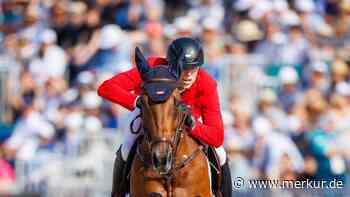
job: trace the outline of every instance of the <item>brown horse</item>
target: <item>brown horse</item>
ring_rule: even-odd
[[[208,161],[203,150],[203,146],[190,136],[185,128],[184,123],[187,114],[184,105],[180,103],[180,92],[178,83],[180,72],[174,68],[170,68],[167,66],[158,66],[154,68],[150,68],[142,54],[137,48],[136,50],[136,63],[139,71],[144,82],[142,86],[143,91],[140,97],[142,99],[141,116],[143,124],[144,134],[142,138],[138,143],[137,152],[132,165],[130,175],[130,196],[135,197],[208,197],[212,196]]]

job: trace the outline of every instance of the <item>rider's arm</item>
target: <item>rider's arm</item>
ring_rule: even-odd
[[[120,104],[122,106],[130,110],[130,111],[134,110],[135,106],[136,99],[138,95],[133,92],[134,91],[139,87],[142,82],[141,78],[138,71],[136,67],[124,72],[123,72],[105,81],[99,86],[98,91],[98,95],[114,103]]]
[[[98,95],[114,103],[119,104],[124,107],[131,111],[135,109],[136,104],[136,100],[138,96],[136,91],[140,88],[142,81],[141,77],[136,67],[135,67],[127,71],[119,74],[115,76],[110,79],[105,81],[99,86],[98,91]],[[157,65],[166,65],[167,63],[166,59],[158,57],[149,57],[147,61],[150,67],[153,67]]]
[[[203,124],[197,120],[195,126],[192,130],[191,135],[199,139],[205,143],[215,147],[219,147],[223,144],[224,134],[224,128],[221,113],[218,95],[216,82],[210,78],[209,80],[205,80],[205,87],[202,92],[200,97],[200,101],[202,105],[201,109],[201,113]]]

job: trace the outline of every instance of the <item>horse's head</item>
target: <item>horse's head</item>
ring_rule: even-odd
[[[142,86],[143,91],[140,97],[142,102],[142,107],[141,111],[144,130],[145,130],[145,139],[148,144],[149,150],[151,154],[153,167],[160,172],[167,173],[171,168],[173,162],[175,149],[177,148],[177,144],[181,134],[180,130],[182,127],[185,114],[178,108],[180,97],[179,84],[178,82],[180,74],[179,70],[170,67],[166,65],[162,65],[152,68],[151,69],[140,51],[136,48],[135,55],[137,67],[144,82]]]

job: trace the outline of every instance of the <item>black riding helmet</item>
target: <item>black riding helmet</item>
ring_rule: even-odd
[[[203,49],[200,42],[192,38],[186,37],[180,37],[182,38],[175,39],[169,46],[167,52],[167,60],[170,66],[180,66],[179,70],[185,69],[185,70],[189,69],[193,69],[193,68],[202,66],[202,65],[204,61]]]

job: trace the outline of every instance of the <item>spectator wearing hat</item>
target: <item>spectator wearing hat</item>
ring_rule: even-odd
[[[323,95],[328,95],[330,88],[330,80],[329,75],[328,66],[325,62],[321,61],[317,61],[312,63],[311,64],[310,68],[311,67],[307,76],[308,80],[307,84],[307,88],[313,88],[318,90],[322,92]]]
[[[200,3],[194,6],[188,10],[188,15],[195,19],[197,21],[203,21],[206,17],[211,18],[221,24],[223,23],[224,15],[224,9],[222,5],[221,4],[222,2],[218,0],[202,0],[204,1],[200,1]]]
[[[255,146],[255,156],[253,161],[256,166],[260,169],[262,173],[260,177],[271,179],[277,179],[282,178],[287,171],[291,170],[292,179],[296,179],[296,174],[302,172],[304,166],[303,165],[304,162],[302,157],[294,142],[289,138],[281,133],[276,132],[275,128],[274,128],[269,119],[261,117],[253,120],[252,125],[253,130],[256,136],[256,138],[254,142]],[[290,166],[281,166],[286,158],[284,157],[289,157]]]
[[[326,22],[322,16],[317,11],[317,9],[315,1],[311,0],[296,0],[294,3],[296,11],[297,11],[300,17],[301,23],[302,26],[304,31],[310,34],[311,33],[326,33],[327,35],[327,32],[323,31],[322,28],[328,28]]]
[[[260,54],[265,58],[267,59],[269,65],[276,65],[281,63],[282,59],[281,54],[282,48],[287,41],[287,37],[285,33],[282,32],[281,28],[278,24],[270,22],[272,23],[266,23],[266,34],[265,39],[258,43],[256,48],[254,51],[255,53]]]
[[[237,39],[241,42],[247,44],[248,48],[248,51],[251,52],[255,49],[256,42],[262,39],[264,35],[263,33],[258,26],[257,23],[251,20],[241,20],[237,25],[232,27],[232,31],[234,32]]]
[[[40,47],[39,52],[36,58],[32,59],[29,65],[29,69],[35,79],[37,84],[41,86],[45,84],[46,81],[50,78],[64,78],[65,73],[67,70],[68,62],[68,58],[64,50],[56,44],[57,40],[56,32],[50,29],[45,29],[40,35]]]
[[[57,146],[60,151],[65,155],[73,157],[77,157],[79,154],[79,148],[83,138],[83,134],[82,130],[84,122],[84,116],[83,112],[79,108],[78,110],[69,112],[66,113],[63,119],[63,123],[64,127],[63,131],[63,135],[59,141],[57,142]]]
[[[84,65],[85,69],[91,70],[95,70],[103,72],[119,73],[128,69],[131,67],[130,54],[131,56],[131,45],[130,40],[126,39],[127,34],[117,25],[105,25],[101,30],[96,40],[96,45],[91,47],[96,47],[96,52],[92,56],[92,57],[88,59],[87,63]]]
[[[192,28],[197,25],[198,25],[196,20],[189,16],[181,16],[174,19],[174,24],[173,22],[175,29],[176,33],[176,37],[191,37],[195,35],[195,29]]]
[[[257,103],[257,109],[255,115],[254,113],[254,118],[265,117],[263,118],[268,118],[271,122],[271,123],[277,130],[282,131],[286,131],[287,117],[286,115],[281,108],[281,106],[279,106],[277,98],[277,94],[271,89],[266,88],[266,89],[261,90]]]
[[[293,67],[287,66],[288,67],[283,67],[279,72],[279,81],[281,86],[280,90],[278,94],[279,101],[282,107],[285,112],[290,112],[291,109],[298,99],[300,98],[301,94],[298,87],[299,77],[296,71]]]
[[[308,56],[309,42],[306,38],[301,25],[302,25],[299,16],[292,12],[290,13],[295,16],[292,18],[296,17],[297,18],[291,20],[287,26],[288,30],[287,39],[281,50],[282,63],[285,65],[291,65],[295,67],[300,67],[304,65],[307,61]]]

